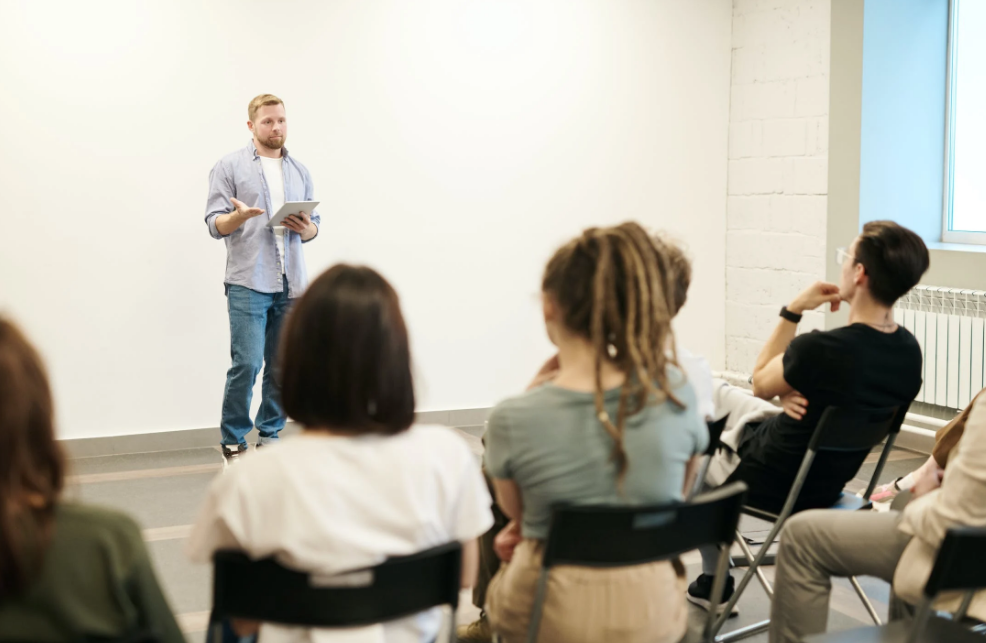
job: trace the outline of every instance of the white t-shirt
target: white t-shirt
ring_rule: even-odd
[[[196,562],[210,562],[215,550],[237,547],[255,558],[274,556],[286,566],[327,576],[380,564],[386,557],[411,554],[452,541],[468,542],[486,532],[492,524],[491,500],[476,458],[463,438],[444,426],[415,426],[395,436],[370,435],[344,437],[308,432],[247,455],[213,483],[189,539],[186,552]],[[441,611],[437,609],[381,625],[342,630],[290,628],[265,624],[261,630],[260,643],[276,641],[388,643],[430,643],[440,631]]]
[[[271,158],[260,156],[265,180],[270,194],[272,210],[268,215],[272,216],[278,212],[285,202],[285,195],[282,162],[282,158]],[[282,226],[274,226],[275,240],[281,265],[282,274],[286,273],[284,253],[284,239],[286,228]]]
[[[707,361],[703,357],[694,355],[679,343],[676,343],[676,352],[678,360],[695,392],[699,415],[703,421],[714,417],[713,386],[711,369]]]

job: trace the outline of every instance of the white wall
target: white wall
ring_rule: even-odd
[[[216,426],[228,358],[228,325],[222,288],[225,249],[209,237],[202,221],[208,171],[220,155],[247,144],[246,104],[256,93],[273,92],[287,101],[290,151],[312,171],[323,221],[320,237],[305,248],[311,276],[339,260],[369,263],[392,279],[402,296],[413,337],[422,410],[482,407],[518,390],[549,351],[539,320],[535,295],[543,264],[556,246],[586,226],[635,219],[683,237],[697,261],[694,291],[679,328],[685,341],[720,368],[724,360],[724,240],[731,11],[729,0],[613,1],[399,0],[265,3],[228,0],[37,2],[0,0],[6,35],[0,42],[0,122],[4,123],[0,223],[0,308],[21,322],[46,356],[55,385],[63,437],[85,437]]]
[[[741,373],[751,373],[757,355],[775,325],[779,309],[804,287],[825,276],[828,172],[828,134],[831,9],[829,0],[735,0],[733,4],[731,85],[726,256],[726,369]],[[824,316],[821,312],[807,314],[801,330],[824,327]]]

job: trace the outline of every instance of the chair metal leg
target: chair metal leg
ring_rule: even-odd
[[[783,507],[778,515],[770,532],[764,540],[765,543],[772,543],[777,537],[784,523],[793,511],[794,505],[806,479],[816,454],[814,450],[809,448],[803,461]],[[720,631],[728,618],[730,613],[768,553],[769,547],[761,547],[748,569],[737,586],[723,613],[719,616],[713,629],[716,634]],[[745,545],[741,535],[738,539]]]
[[[710,599],[710,608],[703,631],[702,638],[702,643],[713,643],[715,639],[713,629],[717,612],[717,608],[721,601],[726,582],[726,577],[729,573],[730,562],[729,553],[729,544],[720,545],[720,554],[713,583]]]
[[[916,643],[921,632],[927,624],[932,612],[932,599],[925,597],[922,601],[918,608],[907,637],[907,643]]]
[[[726,643],[743,639],[750,637],[765,631],[769,628],[770,620],[764,620],[719,636],[714,640],[718,643]],[[773,588],[761,568],[762,562],[761,563],[751,567],[747,573],[753,570],[768,596],[772,601],[773,595]],[[737,542],[749,560],[755,560],[752,550],[743,538],[741,534],[737,531]]]
[[[530,620],[527,643],[536,643],[546,594],[548,575],[548,568],[542,568],[538,581],[535,598]]]
[[[875,625],[879,626],[883,625],[882,621],[868,597],[865,593],[855,576],[850,576],[849,581],[853,587],[873,621]]]
[[[960,605],[953,617],[955,621],[962,621],[966,616],[967,612],[975,593],[973,590],[966,592]]]
[[[897,436],[897,432],[890,432],[887,437],[885,445],[864,495],[864,500],[869,502],[871,496],[876,487],[878,480],[881,475],[889,455],[893,448]]]
[[[745,556],[740,556],[732,558],[736,567],[749,567],[750,563],[752,559]],[[761,563],[762,565],[771,566],[776,565],[776,554],[768,553]],[[755,542],[751,539],[744,536],[743,540],[749,545],[759,544],[770,547],[776,543],[761,543]]]
[[[724,625],[730,614],[753,577],[757,575],[762,585],[766,579],[758,569],[763,559],[767,554],[767,548],[762,547],[753,558],[750,566],[737,585],[733,594],[723,611],[719,616],[713,630],[717,634]],[[782,514],[772,529],[766,542],[772,542],[783,524],[783,519],[787,517]],[[741,549],[747,545],[738,531],[738,539]],[[753,555],[751,550],[748,555]]]
[[[449,633],[448,639],[449,643],[457,643],[457,610],[455,606],[451,606],[450,612]]]
[[[716,643],[727,643],[748,638],[768,630],[770,625],[770,620],[765,620],[727,633],[716,637],[715,640]]]
[[[744,555],[733,557],[733,562],[735,567],[749,567],[752,560]],[[768,553],[768,554],[764,559],[761,564],[765,566],[772,566],[776,565],[776,555]]]
[[[773,599],[773,589],[771,584],[763,572],[762,568],[763,560],[755,567],[751,567],[756,573],[759,580],[769,599]],[[749,561],[756,560],[752,550],[738,532],[737,543]]]

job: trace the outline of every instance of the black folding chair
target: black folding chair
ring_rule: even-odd
[[[704,455],[700,469],[689,494],[689,498],[693,497],[699,493],[701,489],[709,469],[711,462],[715,455],[720,443],[720,439],[728,419],[728,414],[724,417],[715,421],[710,420],[706,422],[709,434],[709,443]]]
[[[825,409],[812,436],[806,453],[781,511],[776,514],[749,506],[743,507],[743,513],[775,523],[755,556],[739,530],[736,534],[736,541],[748,561],[752,561],[713,627],[713,632],[718,634],[755,574],[769,598],[773,599],[773,588],[760,567],[767,556],[770,547],[793,511],[817,453],[822,452],[842,453],[847,457],[871,452],[881,441],[887,440],[863,497],[843,491],[840,500],[829,509],[847,510],[851,511],[871,508],[870,497],[874,490],[904,419],[907,406],[879,409],[868,409],[829,407]],[[765,620],[717,637],[717,641],[725,642],[743,639],[767,630],[770,622]],[[871,617],[878,626],[881,622],[879,616],[857,580],[851,576],[850,581]]]
[[[924,596],[913,621],[901,620],[882,626],[860,628],[827,634],[814,635],[804,638],[805,643],[983,643],[983,636],[960,624],[965,615],[975,592],[986,587],[986,528],[953,528],[947,532],[924,590]],[[935,598],[939,593],[948,591],[966,591],[965,597],[951,620],[934,615],[932,606]]]
[[[701,496],[688,503],[637,507],[590,506],[561,508],[554,511],[546,545],[528,632],[528,643],[536,643],[547,590],[550,569],[557,565],[605,568],[621,567],[671,559],[704,545],[718,545],[721,552],[712,594],[713,606],[717,605],[722,595],[728,570],[728,554],[746,492],[746,484],[735,483]],[[705,626],[703,641],[712,641],[713,610]]]
[[[214,579],[212,627],[216,628],[213,640],[217,643],[222,640],[222,622],[230,617],[302,627],[334,628],[372,625],[411,615],[442,605],[450,604],[449,642],[455,642],[455,618],[461,582],[461,544],[454,542],[409,556],[389,558],[380,565],[362,570],[325,578],[285,568],[272,559],[253,561],[239,551],[220,551],[214,555]]]

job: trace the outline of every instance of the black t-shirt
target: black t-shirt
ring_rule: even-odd
[[[769,511],[779,512],[792,485],[820,416],[827,406],[883,408],[909,405],[921,388],[922,356],[918,342],[909,331],[900,326],[894,333],[884,333],[864,324],[853,325],[829,331],[817,331],[799,336],[792,341],[783,357],[785,381],[808,400],[807,414],[800,421],[783,414],[746,429],[739,448],[741,463],[729,480],[744,480],[750,488],[748,503]],[[839,497],[846,483],[853,478],[867,455],[820,451],[815,459],[796,506],[796,510],[831,506]]]

